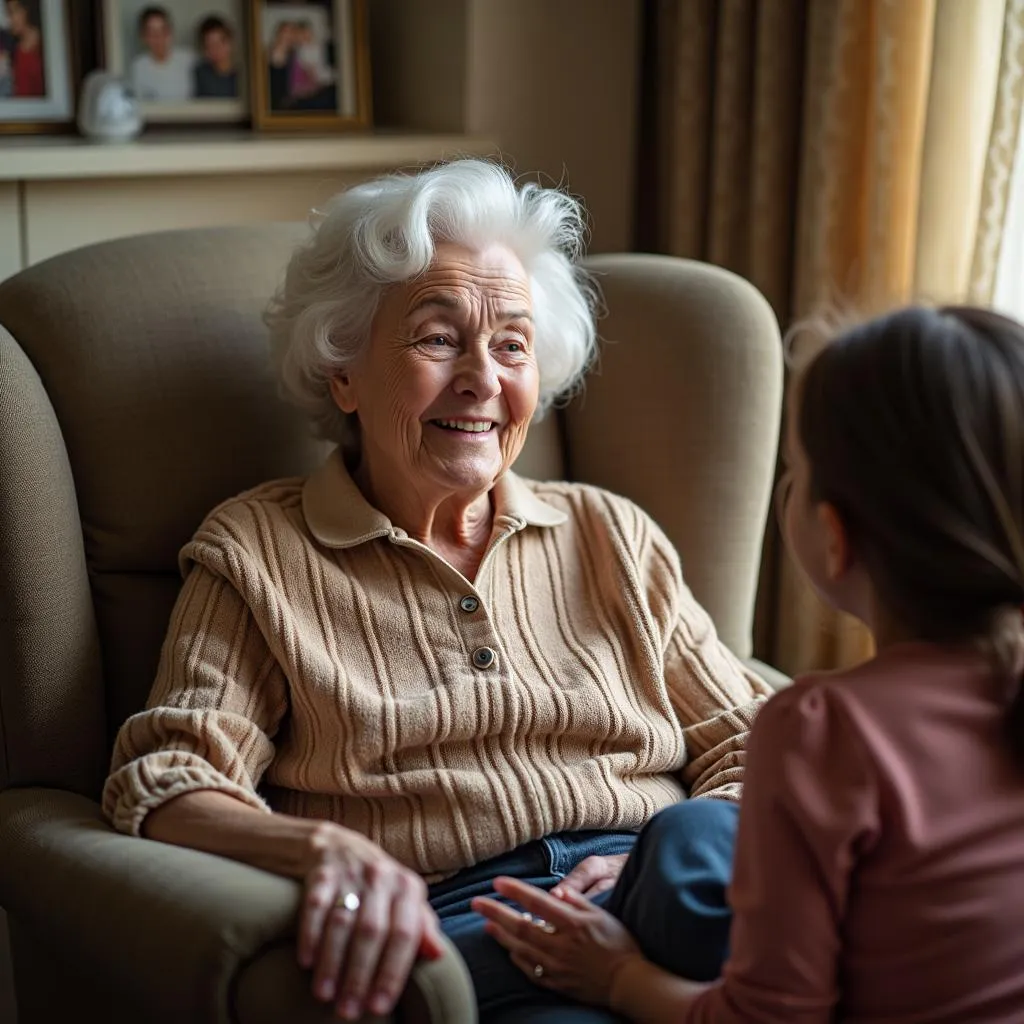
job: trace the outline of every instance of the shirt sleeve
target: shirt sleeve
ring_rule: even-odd
[[[683,1020],[687,1024],[737,1024],[756,1021],[760,1024],[830,1024],[840,995],[838,987],[841,933],[855,863],[873,846],[879,833],[878,785],[863,743],[840,700],[821,685],[799,683],[773,698],[759,716],[751,737],[748,774],[742,805],[730,897],[733,913],[730,957],[719,983],[699,997]]]
[[[686,585],[677,553],[669,540],[652,522],[650,526],[649,551],[644,561],[648,564],[652,606],[658,619],[664,620],[664,672],[670,700],[682,727],[687,756],[681,778],[691,797],[712,797],[739,800],[744,773],[746,739],[756,714],[773,691],[766,683],[740,662],[720,640],[710,617]]]
[[[270,810],[255,789],[274,754],[273,737],[287,708],[287,689],[281,668],[269,649],[245,601],[230,580],[204,564],[191,567],[172,616],[169,632],[163,647],[157,677],[145,711],[130,717],[120,729],[115,745],[111,771],[103,792],[103,810],[117,829],[138,835],[147,812],[191,790],[219,790],[261,810]]]

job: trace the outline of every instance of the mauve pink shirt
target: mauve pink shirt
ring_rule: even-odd
[[[734,912],[730,957],[721,981],[702,995],[684,1018],[685,1024],[856,1022],[920,1024],[1024,1022],[1024,773],[1014,764],[1005,735],[1006,691],[981,655],[907,643],[887,649],[874,660],[849,672],[808,676],[773,697],[760,712],[749,740],[731,899]]]

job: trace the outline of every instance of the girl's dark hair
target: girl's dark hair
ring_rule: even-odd
[[[834,504],[847,527],[854,550],[867,569],[886,612],[918,639],[950,643],[982,640],[1011,684],[1010,727],[1015,749],[1024,760],[1024,701],[1018,676],[1021,640],[1020,609],[1024,601],[1024,326],[989,310],[966,307],[923,308],[911,307],[846,330],[811,362],[801,376],[797,429],[811,467],[811,498]]]

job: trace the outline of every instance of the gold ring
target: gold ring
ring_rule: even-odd
[[[348,892],[343,894],[339,895],[335,903],[335,907],[344,909],[353,913],[357,911],[362,903],[357,893],[353,892]]]

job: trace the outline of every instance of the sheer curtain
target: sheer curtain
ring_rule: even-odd
[[[992,304],[999,310],[1024,322],[1024,132],[1018,127],[1017,144],[1009,184],[1005,223],[996,268],[992,297]]]
[[[968,295],[970,301],[992,305],[1020,319],[1024,319],[1024,132],[1021,127],[1024,114],[1024,0],[1006,0],[996,95],[991,123],[984,182]]]

